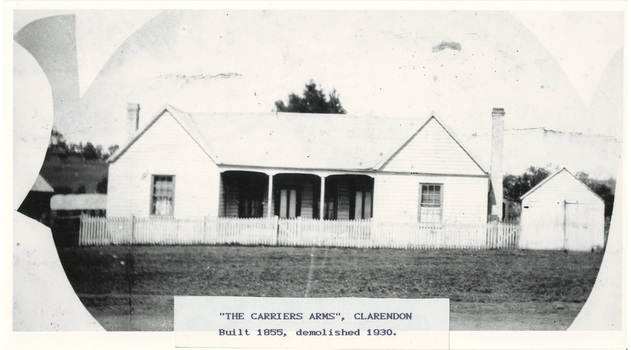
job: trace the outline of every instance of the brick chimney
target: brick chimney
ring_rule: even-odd
[[[503,220],[503,174],[504,134],[504,119],[505,113],[503,108],[493,108],[492,113],[492,133],[491,156],[491,161],[490,172],[494,195],[496,200],[496,204],[492,206],[491,215],[496,217],[500,220]]]
[[[139,123],[139,117],[140,105],[137,103],[127,103],[127,137],[130,139],[135,134],[138,129]]]

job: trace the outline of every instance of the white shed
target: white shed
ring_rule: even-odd
[[[570,173],[567,169],[563,169],[548,177],[521,197],[522,208],[521,221],[522,228],[519,243],[520,248],[527,249],[564,249],[576,251],[587,251],[604,246],[604,201],[588,187]]]

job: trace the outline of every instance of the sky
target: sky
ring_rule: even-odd
[[[623,12],[425,11],[260,11],[214,10],[204,11],[108,10],[40,11],[20,10],[14,15],[14,119],[28,122],[36,114],[51,115],[49,89],[52,91],[52,123],[70,142],[90,142],[104,146],[125,143],[127,133],[125,119],[127,101],[141,104],[141,123],[147,121],[166,103],[190,112],[271,112],[275,101],[299,92],[311,78],[326,92],[336,89],[347,112],[356,115],[425,119],[432,113],[440,117],[462,139],[489,134],[491,109],[498,106],[506,110],[506,129],[538,128],[606,135],[622,139]],[[484,157],[489,151],[473,143],[473,153]],[[37,125],[43,129],[49,128],[48,122]]]
[[[85,104],[98,105],[90,95],[114,95],[112,89],[126,90],[129,98],[137,97],[145,113],[151,114],[163,103],[222,111],[270,111],[276,99],[283,99],[291,92],[299,92],[309,79],[313,79],[327,91],[336,88],[345,107],[351,114],[408,117],[424,116],[431,111],[455,119],[469,118],[467,110],[488,103],[484,117],[489,115],[489,106],[503,107],[515,116],[508,121],[509,127],[545,126],[563,130],[587,131],[620,137],[616,122],[605,121],[593,126],[590,108],[596,92],[617,82],[601,81],[607,70],[623,68],[609,66],[621,52],[623,41],[623,18],[620,12],[397,12],[231,11],[185,12],[135,11],[75,11],[79,94]],[[155,88],[182,87],[183,79],[161,77],[175,74],[214,76],[237,73],[218,83],[211,78],[191,84],[194,88],[209,89],[209,93],[186,98],[155,92]],[[101,142],[109,140],[96,130],[75,132],[72,127],[78,117],[71,113],[65,121],[54,121],[71,140],[89,137]],[[24,15],[16,15],[15,32],[44,13],[26,11]],[[432,48],[444,41],[460,43],[461,50],[447,49],[433,53]],[[119,86],[99,86],[99,80],[116,79]],[[151,47],[142,44],[148,37],[158,38]],[[253,91],[236,91],[231,85],[251,87]],[[109,113],[125,112],[119,105],[111,107]],[[192,99],[221,100],[211,103],[191,102]],[[109,106],[119,102],[102,99]],[[563,116],[563,112],[573,113],[577,117]],[[144,103],[147,98],[162,99]]]

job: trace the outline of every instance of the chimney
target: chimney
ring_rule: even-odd
[[[504,119],[505,113],[503,108],[493,108],[492,113],[492,132],[491,155],[491,161],[490,172],[494,195],[496,200],[496,204],[492,206],[491,215],[503,221],[503,175],[504,131]]]
[[[139,117],[140,105],[137,103],[127,103],[127,136],[129,139],[133,137],[138,129],[139,123]]]

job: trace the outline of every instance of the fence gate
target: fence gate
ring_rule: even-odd
[[[277,245],[283,245],[294,246],[300,244],[299,233],[299,220],[296,219],[292,220],[280,220],[276,219],[277,239]]]
[[[520,223],[508,221],[504,222],[495,221],[487,223],[486,248],[494,249],[517,248],[518,246],[518,239],[520,231]]]

